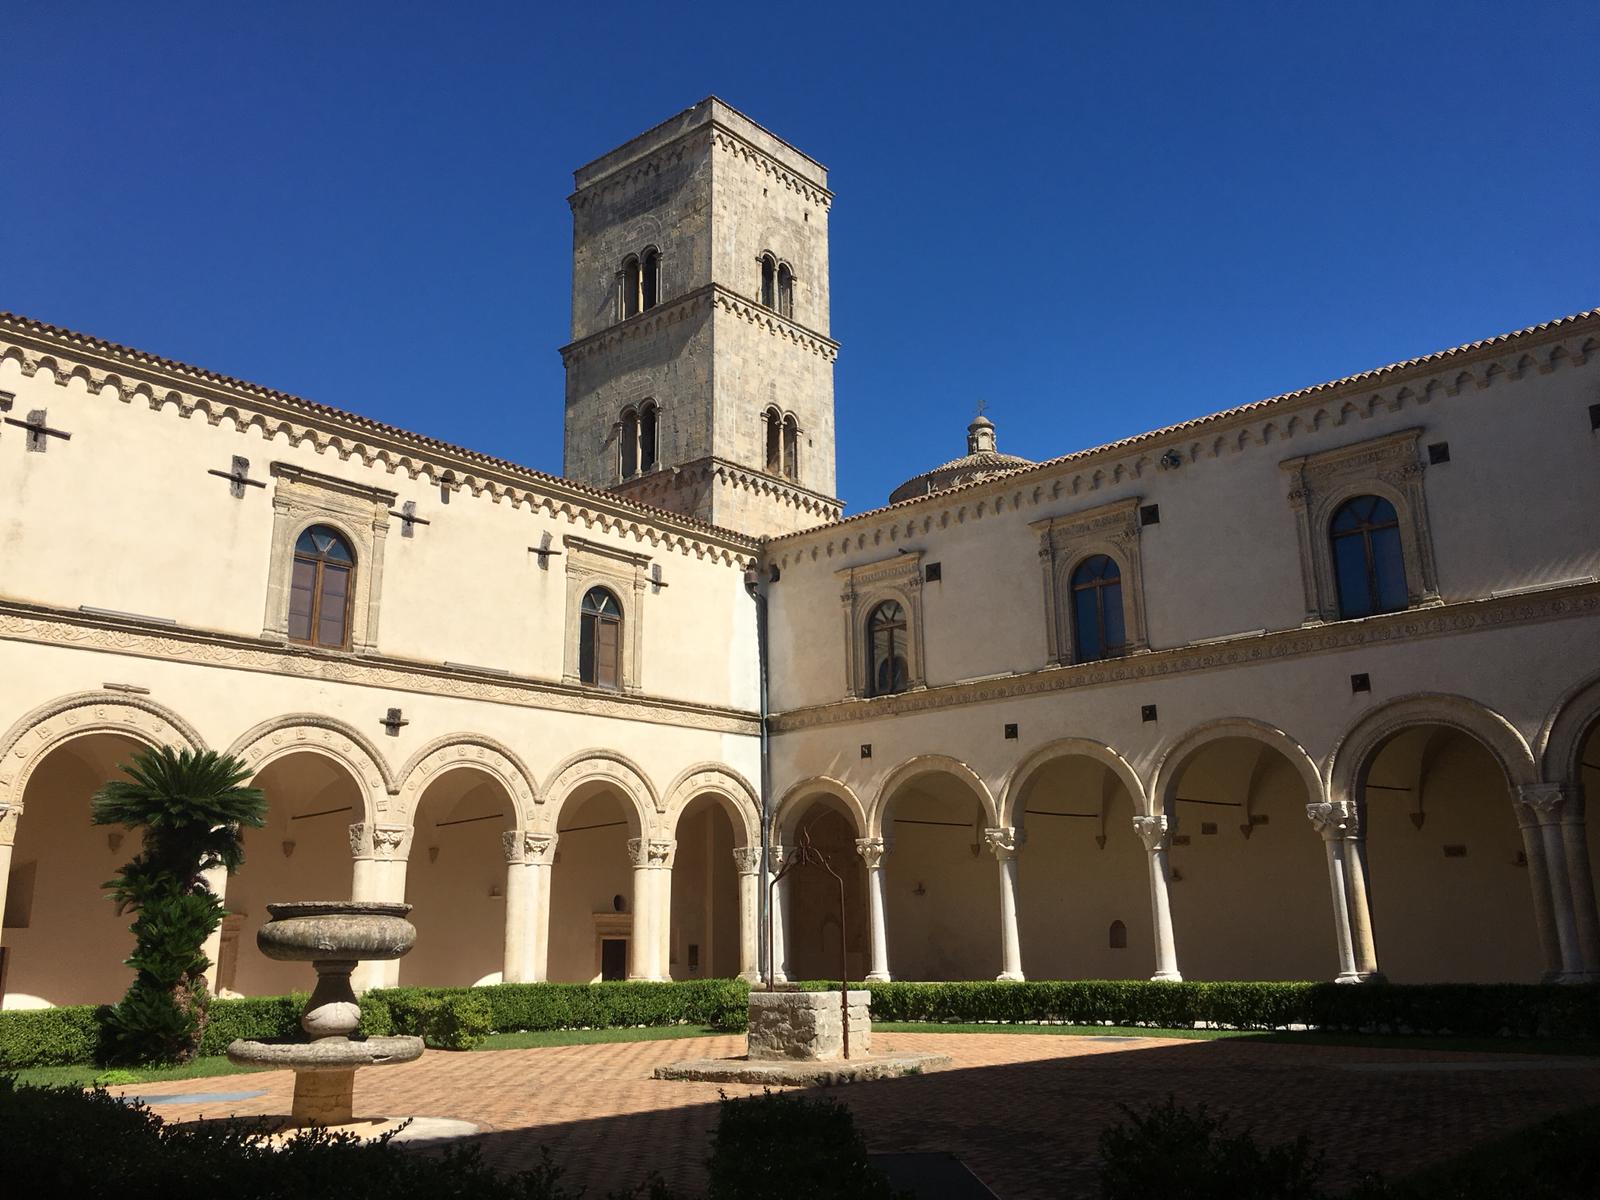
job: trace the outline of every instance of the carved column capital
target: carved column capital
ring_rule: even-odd
[[[875,870],[879,868],[883,858],[889,851],[889,844],[885,838],[862,838],[855,841],[856,848],[869,870]]]
[[[413,831],[410,826],[396,826],[374,825],[372,829],[372,839],[375,859],[386,861],[404,861],[408,860]]]
[[[0,803],[0,846],[9,846],[14,844],[19,820],[24,807],[20,804],[8,803]]]
[[[1170,823],[1165,814],[1150,816],[1140,815],[1133,818],[1134,829],[1149,851],[1153,853],[1159,850],[1165,850],[1169,847]]]
[[[1007,861],[1015,858],[1025,839],[1024,835],[1016,827],[990,827],[983,830],[984,841],[998,860]]]
[[[768,847],[768,872],[775,875],[782,870],[786,847],[774,840]]]
[[[540,866],[549,865],[553,862],[558,842],[558,835],[551,833],[525,832],[522,836],[523,860],[527,863]]]
[[[1348,801],[1322,801],[1306,804],[1306,814],[1314,828],[1325,840],[1353,839],[1359,836],[1359,819],[1356,806]]]
[[[762,860],[762,851],[760,846],[743,846],[734,848],[732,852],[736,867],[736,872],[741,875],[752,875],[760,873]]]
[[[635,838],[627,842],[629,860],[633,866],[639,868],[665,869],[672,867],[676,848],[676,841]]]
[[[1560,824],[1575,806],[1568,803],[1572,796],[1573,790],[1570,786],[1556,783],[1537,783],[1516,786],[1517,800],[1530,810],[1538,824]]]

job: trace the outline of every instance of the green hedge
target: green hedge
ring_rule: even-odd
[[[490,1031],[503,1032],[690,1024],[733,1030],[744,1029],[748,986],[741,980],[710,980],[673,983],[505,984],[474,988],[396,988],[371,991],[361,998],[361,1036],[421,1035],[434,1047],[468,1049]],[[0,1012],[0,1070],[97,1062],[103,1007],[71,1006],[48,1009]],[[299,1016],[307,995],[300,993],[283,996],[214,1000],[211,1005],[200,1053],[218,1056],[235,1038],[268,1039],[299,1036]]]
[[[1503,1037],[1600,1038],[1600,985],[1434,984],[1419,985],[1245,982],[1049,981],[1042,982],[872,983],[872,1013],[875,1020],[944,1023],[1039,1023],[1127,1025],[1178,1028],[1199,1024],[1242,1029],[1277,1029],[1296,1024],[1323,1030],[1391,1034],[1433,1034],[1483,1038]],[[837,985],[820,982],[803,985],[820,991]]]

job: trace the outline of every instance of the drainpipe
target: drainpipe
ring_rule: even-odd
[[[771,779],[769,713],[768,630],[767,595],[760,562],[756,561],[747,568],[745,576],[746,590],[754,600],[759,670],[760,763],[759,783],[761,811],[760,834],[760,862],[757,913],[757,969],[761,979],[770,978],[771,947],[768,939],[770,894],[767,877],[770,858],[769,836],[771,813]]]

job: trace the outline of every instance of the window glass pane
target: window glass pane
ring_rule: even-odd
[[[596,620],[596,645],[595,682],[602,686],[617,688],[619,679],[620,641],[620,622],[601,618]]]
[[[317,606],[318,625],[317,642],[326,646],[343,646],[345,642],[345,619],[347,603],[348,570],[326,563],[322,568],[321,591]]]
[[[316,564],[296,559],[293,567],[288,616],[288,637],[298,641],[310,641]]]
[[[1105,647],[1107,654],[1119,652],[1126,644],[1120,583],[1112,583],[1101,587],[1101,606],[1103,619]]]
[[[640,469],[647,472],[655,467],[657,454],[657,411],[653,405],[643,410],[640,417],[639,438],[639,448]]]
[[[623,416],[620,436],[621,444],[621,473],[624,478],[633,476],[637,470],[638,434],[638,425],[636,416],[631,411]]]
[[[1089,587],[1075,591],[1073,596],[1076,657],[1078,661],[1091,661],[1105,656],[1098,615],[1096,589]]]
[[[590,613],[585,613],[580,620],[579,675],[582,682],[591,683],[596,682],[595,663],[595,629],[598,619]]]
[[[1373,611],[1366,557],[1366,539],[1359,534],[1334,537],[1332,544],[1340,615],[1348,618],[1368,615]]]
[[[1373,559],[1376,576],[1377,611],[1387,612],[1400,611],[1407,607],[1409,598],[1406,583],[1403,557],[1398,528],[1377,529],[1370,535]]]

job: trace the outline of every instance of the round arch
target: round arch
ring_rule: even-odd
[[[857,837],[868,837],[868,818],[866,810],[853,790],[845,783],[832,777],[819,775],[806,778],[792,785],[780,799],[774,810],[771,831],[773,842],[781,842],[783,832],[792,830],[807,801],[819,796],[828,795],[840,801],[855,828]]]
[[[1566,784],[1580,779],[1580,760],[1586,736],[1600,720],[1600,674],[1567,692],[1554,707],[1544,722],[1535,744],[1540,772],[1545,781]]]
[[[501,742],[479,735],[457,734],[440,737],[418,750],[400,769],[398,790],[406,819],[414,821],[420,799],[430,784],[446,773],[461,769],[475,769],[498,780],[512,801],[518,829],[526,829],[539,798],[533,775],[515,752]]]
[[[1528,784],[1538,781],[1538,769],[1528,743],[1509,721],[1480,703],[1458,695],[1421,693],[1395,699],[1364,715],[1336,743],[1330,755],[1327,771],[1328,796],[1333,799],[1355,799],[1364,773],[1376,751],[1395,734],[1409,727],[1429,725],[1443,726],[1464,733],[1485,747],[1501,766],[1510,787]]]
[[[384,757],[369,740],[344,721],[316,714],[291,714],[260,723],[235,740],[228,751],[244,760],[257,775],[275,760],[302,750],[336,761],[353,776],[363,794],[364,811],[362,821],[377,822],[378,794],[398,791]]]
[[[1169,812],[1178,780],[1186,764],[1204,747],[1219,740],[1232,738],[1253,740],[1262,743],[1279,752],[1290,763],[1305,785],[1308,802],[1315,802],[1322,797],[1322,779],[1314,761],[1299,742],[1279,728],[1251,718],[1220,719],[1202,724],[1183,735],[1162,754],[1152,778],[1145,815],[1156,815]]]
[[[696,764],[682,771],[668,788],[662,810],[661,826],[664,836],[672,837],[687,806],[700,795],[716,796],[737,830],[743,834],[743,846],[754,846],[760,842],[760,804],[755,790],[743,776],[722,764],[708,761]]]
[[[1018,803],[1023,792],[1036,772],[1051,761],[1069,757],[1085,757],[1100,763],[1115,775],[1127,790],[1138,813],[1147,812],[1145,792],[1137,773],[1121,755],[1104,744],[1085,738],[1069,737],[1050,742],[1036,750],[1011,771],[1003,785],[998,824],[1015,826]]]
[[[980,776],[966,764],[949,756],[937,754],[928,754],[914,757],[894,768],[883,781],[869,815],[867,837],[882,837],[885,812],[896,792],[902,785],[922,775],[942,773],[950,775],[964,783],[978,799],[991,825],[999,825],[998,810],[992,794]]]
[[[207,748],[204,740],[188,722],[167,707],[144,697],[122,693],[91,691],[68,695],[39,706],[15,722],[0,741],[0,803],[20,811],[27,784],[37,766],[54,749],[66,741],[91,733],[119,733],[152,748],[164,745],[201,751]]]
[[[597,782],[607,783],[623,794],[638,824],[640,837],[654,837],[656,826],[655,815],[661,811],[662,805],[653,786],[642,769],[630,759],[620,753],[597,749],[581,752],[568,758],[553,771],[542,791],[544,799],[538,807],[541,813],[539,824],[552,832],[557,829],[562,809],[573,794],[587,784]]]

